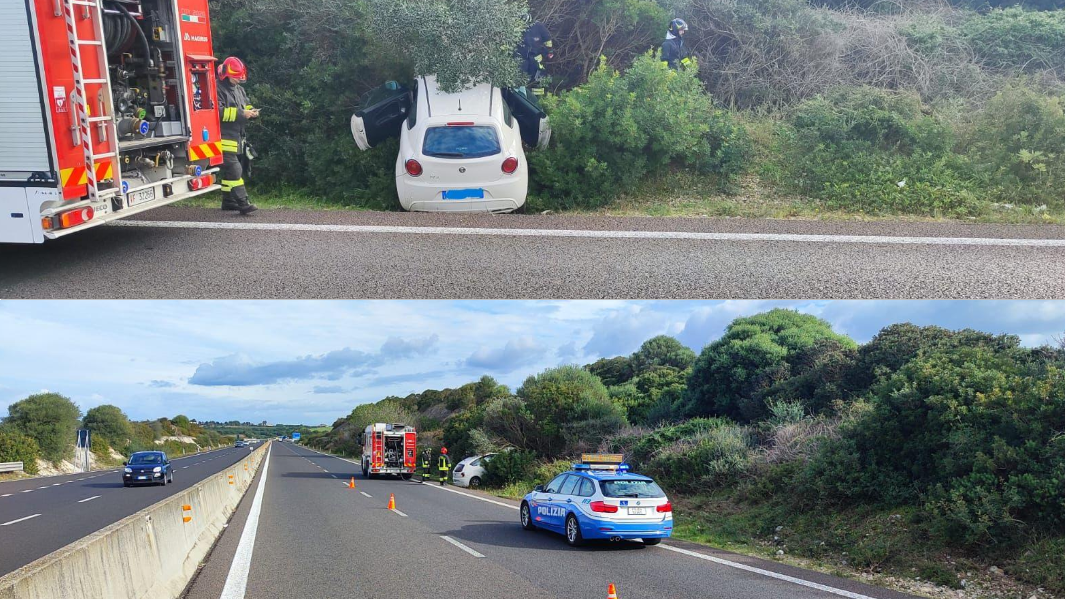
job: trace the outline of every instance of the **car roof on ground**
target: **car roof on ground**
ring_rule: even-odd
[[[493,87],[488,84],[480,84],[457,93],[447,94],[438,90],[436,76],[424,76],[429,104],[429,112],[432,117],[445,116],[490,116]]]

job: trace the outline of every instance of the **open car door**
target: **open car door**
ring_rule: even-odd
[[[502,88],[501,93],[514,118],[518,121],[522,140],[528,146],[542,149],[547,147],[551,133],[551,129],[547,115],[541,108],[533,95],[525,89]]]
[[[357,146],[362,150],[366,150],[391,137],[399,137],[402,122],[407,118],[411,105],[411,92],[409,88],[391,81],[366,93],[361,103],[361,108],[355,112],[351,119],[351,130]]]

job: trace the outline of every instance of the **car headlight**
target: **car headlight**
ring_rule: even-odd
[[[153,470],[154,473],[158,473],[162,471],[161,467],[155,467]]]
[[[132,469],[127,467],[125,469],[124,467],[124,472],[127,473],[132,473]]]

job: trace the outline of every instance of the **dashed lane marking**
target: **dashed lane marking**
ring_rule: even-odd
[[[408,515],[399,510],[394,508],[395,509],[388,509],[395,513],[401,515],[399,516],[407,517]]]
[[[77,501],[78,503],[82,503],[87,502],[100,497],[101,496],[97,495]]]
[[[484,228],[464,227],[427,227],[363,225],[277,223],[158,221],[120,220],[111,222],[111,226],[194,229],[359,233],[532,237],[560,237],[614,239],[669,239],[713,241],[769,241],[786,242],[944,245],[1066,247],[1066,240],[1053,239],[895,236],[750,233],[658,231]]]
[[[478,558],[484,558],[484,555],[478,552],[456,540],[450,537],[445,535],[439,536],[446,541],[468,553]]]
[[[0,526],[6,526],[10,525],[31,519],[40,516],[40,513],[35,514],[17,519],[3,523],[0,523]]]
[[[359,493],[368,498],[372,498],[372,496],[366,492],[360,491],[361,492]]]

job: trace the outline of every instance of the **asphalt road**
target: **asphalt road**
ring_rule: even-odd
[[[1063,298],[1066,262],[1062,226],[1021,226],[942,223],[846,222],[727,219],[620,218],[561,215],[465,215],[273,210],[246,217],[208,209],[165,207],[138,217],[34,246],[0,246],[0,298],[766,298],[783,299],[862,298]]]
[[[6,574],[79,539],[187,488],[237,462],[249,454],[248,448],[226,448],[172,459],[175,471],[173,485],[123,488],[120,468],[105,471],[34,478],[0,482],[0,557],[0,575]]]
[[[289,444],[273,444],[267,472],[252,488],[184,597],[217,599],[239,579],[246,598],[422,597],[606,597],[608,583],[615,583],[619,597],[717,597],[728,598],[901,597],[899,593],[815,572],[669,539],[655,548],[636,543],[594,543],[582,548],[570,548],[561,536],[541,531],[529,532],[520,529],[515,502],[399,479],[363,479],[354,463]],[[260,515],[255,519],[254,497],[262,485]],[[242,552],[241,541],[254,528],[254,541]],[[395,495],[397,512],[386,509],[390,493]],[[352,476],[356,477],[356,490],[345,487]],[[241,578],[239,565],[247,566],[247,580]]]

